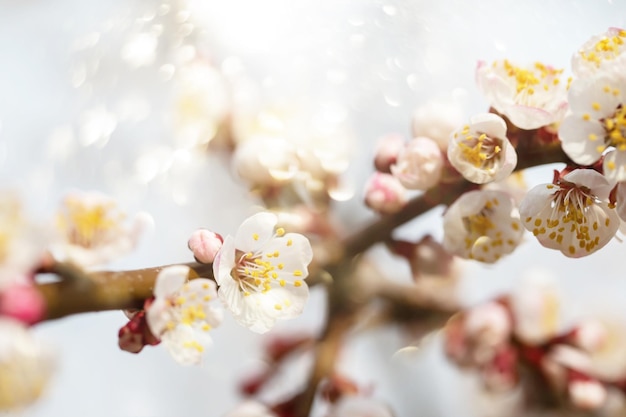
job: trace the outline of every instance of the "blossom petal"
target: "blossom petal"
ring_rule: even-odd
[[[616,150],[611,151],[606,154],[603,163],[603,171],[606,178],[611,181],[615,182],[619,182],[626,181],[626,151]]]
[[[167,267],[160,271],[155,282],[154,293],[155,297],[159,298],[163,297],[167,297],[178,291],[187,279],[189,272],[189,267],[182,265],[176,265]]]
[[[605,133],[604,128],[600,122],[596,120],[587,120],[578,115],[570,115],[565,118],[560,126],[558,134],[561,141],[564,152],[577,163],[583,165],[590,165],[599,160],[605,148],[603,144],[603,140]]]
[[[229,235],[225,239],[223,244],[214,260],[213,265],[214,278],[219,285],[225,285],[226,282],[232,281],[231,272],[235,265],[235,256],[236,252],[234,238]]]
[[[204,336],[201,344],[196,333],[191,326],[179,325],[173,329],[165,333],[162,337],[162,341],[164,345],[175,360],[182,365],[190,365],[197,364],[201,361],[203,352],[206,345],[210,344],[210,338]]]
[[[261,212],[250,217],[243,222],[236,233],[234,244],[237,249],[243,252],[255,252],[273,236],[275,227],[278,220],[275,214],[265,212]]]

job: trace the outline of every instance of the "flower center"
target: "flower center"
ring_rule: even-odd
[[[235,268],[232,269],[231,275],[239,284],[241,290],[245,296],[250,295],[251,291],[265,293],[271,290],[271,282],[278,279],[278,274],[277,270],[282,270],[285,264],[278,262],[280,255],[279,250],[272,253],[265,253],[265,261],[262,254],[245,253],[238,251],[236,255],[239,259]],[[280,285],[284,287],[284,282],[279,281]]]
[[[599,67],[602,61],[610,61],[619,55],[622,51],[624,43],[624,38],[626,38],[626,30],[620,30],[616,35],[609,37],[604,37],[595,44],[592,49],[588,52],[581,51],[580,54],[583,59]]]
[[[559,76],[564,71],[561,69],[556,69],[536,61],[531,69],[520,68],[511,64],[508,60],[503,60],[503,66],[507,76],[514,81],[518,99],[526,98],[527,101],[534,95],[538,88],[548,92],[552,86],[556,86],[560,84],[560,80]]]
[[[458,143],[463,154],[464,159],[476,167],[480,167],[486,169],[493,168],[497,161],[497,157],[502,150],[502,140],[496,138],[492,138],[483,133],[479,133],[479,135],[471,134],[469,126],[465,126],[461,132],[465,137],[462,142]]]
[[[621,151],[626,151],[626,108],[620,104],[616,110],[612,117],[601,120],[603,122],[606,134],[605,139],[606,146],[613,146]]]
[[[118,225],[121,215],[116,218],[112,217],[111,209],[111,205],[103,205],[87,206],[77,201],[71,201],[66,204],[67,211],[59,217],[60,226],[66,230],[70,243],[87,248],[96,247],[108,233]]]
[[[489,201],[482,210],[476,214],[467,216],[462,219],[465,228],[468,232],[470,236],[474,237],[474,239],[468,238],[472,243],[477,237],[489,235],[489,231],[494,230],[496,227],[491,218],[493,211],[491,203]]]

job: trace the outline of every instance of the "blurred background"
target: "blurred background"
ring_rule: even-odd
[[[350,165],[343,178],[342,200],[335,203],[338,222],[349,228],[364,224],[374,216],[362,204],[363,183],[372,170],[373,145],[382,134],[397,132],[409,137],[411,118],[416,109],[432,101],[455,104],[467,117],[488,107],[473,83],[476,61],[507,58],[522,64],[538,60],[568,70],[571,54],[591,36],[613,26],[626,27],[626,1],[547,0],[484,0],[472,2],[460,0],[231,0],[227,1],[77,0],[0,0],[0,186],[19,191],[30,214],[40,222],[49,221],[65,192],[72,189],[98,190],[114,196],[128,212],[150,211],[156,224],[135,252],[110,267],[127,269],[191,261],[185,242],[194,228],[205,227],[224,234],[233,233],[255,204],[219,152],[207,152],[176,125],[179,64],[201,58],[238,83],[242,112],[251,102],[299,110],[305,128],[339,127],[346,140],[339,145],[349,151]],[[161,347],[149,348],[135,356],[117,349],[117,329],[126,322],[122,312],[86,314],[46,323],[35,328],[40,338],[59,354],[59,368],[48,394],[22,416],[221,416],[239,402],[237,383],[251,368],[258,367],[261,339],[229,319],[213,333],[215,343],[200,368],[180,368]],[[390,403],[399,416],[501,416],[489,397],[476,395],[472,379],[445,364],[435,336],[400,367],[389,364],[389,357],[410,340],[396,328],[365,332],[348,345],[339,368],[375,390],[375,395]],[[587,259],[571,260],[542,248],[531,237],[512,255],[493,267],[468,263],[461,291],[466,304],[474,304],[515,287],[531,267],[554,274],[564,297],[565,321],[591,314],[626,315],[626,307],[620,302],[626,289],[619,261],[626,249],[618,240]],[[302,318],[280,326],[275,332],[320,328],[323,297],[316,288]],[[441,237],[440,209],[401,229],[398,234],[414,240],[426,232]],[[408,277],[408,268],[379,250],[377,258],[402,279]],[[527,177],[529,185],[551,181],[550,167],[533,170]],[[213,103],[218,114],[222,102]]]

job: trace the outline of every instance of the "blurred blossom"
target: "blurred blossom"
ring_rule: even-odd
[[[561,141],[564,152],[575,162],[582,165],[591,165],[602,159],[603,172],[609,181],[626,181],[626,77],[611,76],[600,73],[597,77],[574,80],[569,91],[569,101],[572,112],[565,118],[559,128],[558,134]]]
[[[398,155],[396,161],[391,167],[391,172],[400,182],[405,188],[425,191],[437,184],[441,178],[444,161],[443,156],[436,142],[426,137],[417,137],[408,142]]]
[[[273,186],[281,184],[295,176],[299,166],[299,162],[296,153],[296,149],[293,144],[284,139],[276,137],[256,136],[238,144],[233,160],[234,169],[241,178],[254,186]]]
[[[478,87],[495,110],[504,115],[516,126],[522,129],[534,129],[560,121],[567,110],[566,83],[562,82],[560,78],[563,71],[541,63],[537,62],[527,67],[519,67],[507,60],[495,61],[490,65],[482,61],[478,63],[476,74]]]
[[[514,322],[514,333],[524,344],[535,346],[540,345],[558,334],[560,322],[560,298],[552,277],[540,271],[532,271],[522,283],[509,297],[510,306]]]
[[[277,319],[290,319],[299,316],[303,310],[309,295],[308,287],[304,280],[308,275],[308,266],[313,256],[311,245],[305,236],[295,233],[287,233],[281,228],[275,229],[278,220],[275,214],[268,213],[258,213],[243,221],[234,238],[228,235],[213,264],[214,275],[219,287],[218,296],[240,324],[258,333],[265,333],[273,327]]]
[[[37,400],[44,392],[52,375],[54,368],[54,360],[52,352],[44,347],[35,340],[26,327],[16,321],[0,317],[0,412],[15,411],[22,409]]]
[[[576,258],[588,255],[605,246],[615,235],[621,222],[616,212],[609,204],[608,197],[613,185],[603,176],[592,169],[577,169],[557,179],[554,184],[541,184],[531,189],[520,205],[520,215],[526,229],[532,232],[543,246],[561,251],[566,256]]]
[[[150,65],[155,61],[158,42],[157,36],[153,33],[137,33],[130,36],[121,49],[121,58],[129,64],[132,68],[136,68]]]
[[[488,263],[494,263],[504,255],[511,253],[518,245],[523,235],[523,228],[512,200],[508,194],[499,191],[482,190],[467,192],[460,197],[449,207],[444,216],[444,238],[443,243],[445,248],[452,253],[467,259],[472,259]]]
[[[412,129],[413,137],[427,137],[433,139],[439,146],[443,150],[447,149],[451,134],[461,125],[465,119],[464,112],[459,104],[453,101],[432,101],[427,104],[417,108],[413,115],[412,122]]]
[[[626,68],[626,30],[618,28],[612,27],[602,34],[592,36],[572,57],[572,70],[575,75],[580,78],[592,77],[601,72],[613,73],[617,76],[623,76]]]
[[[577,345],[581,347],[588,356],[589,360],[588,365],[581,370],[593,377],[607,381],[614,381],[626,379],[626,352],[623,347],[626,346],[626,323],[620,321],[615,319],[587,319],[577,326],[575,334]]]
[[[21,204],[16,194],[6,191],[0,191],[0,290],[4,288],[26,280],[26,275],[30,274],[42,255],[48,236],[41,230],[36,230],[34,226],[27,221],[22,212]]]
[[[603,406],[607,399],[607,390],[602,383],[594,380],[574,380],[568,384],[568,393],[573,405],[580,409],[587,410],[596,410]]]
[[[448,158],[453,167],[466,179],[474,183],[481,184],[502,180],[512,173],[517,164],[517,154],[506,136],[506,124],[502,118],[492,113],[484,113],[472,117],[469,124],[453,133],[447,151]]]
[[[215,283],[211,280],[202,278],[197,278],[188,282],[189,267],[180,265],[166,267],[158,273],[154,288],[154,300],[146,309],[147,322],[151,331],[156,337],[160,338],[174,359],[182,365],[196,364],[200,362],[204,351],[212,342],[208,332],[220,324],[223,316],[221,309],[214,307],[212,301],[216,300],[217,296]]]
[[[150,225],[152,221],[149,215],[142,213],[138,214],[130,223],[126,222],[126,215],[119,209],[115,200],[103,194],[95,192],[83,193],[74,191],[65,198],[57,216],[57,235],[50,248],[53,255],[58,261],[71,261],[83,266],[94,266],[108,262],[131,251],[135,246],[140,236]]]
[[[395,164],[398,155],[405,145],[405,140],[403,136],[399,134],[388,134],[380,138],[376,146],[374,164],[377,170],[381,172],[390,172],[391,165]]]
[[[482,189],[501,191],[510,195],[518,206],[526,195],[528,191],[528,188],[523,171],[516,171],[502,180],[491,182],[485,185]]]
[[[403,208],[408,201],[405,188],[395,176],[384,173],[376,172],[371,176],[366,185],[365,194],[365,204],[371,209],[383,214],[395,213]]]

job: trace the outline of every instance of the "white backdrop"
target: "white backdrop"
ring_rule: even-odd
[[[153,65],[134,69],[124,52],[133,36],[153,29],[163,8],[160,1],[2,0],[0,4],[0,186],[19,189],[32,215],[44,222],[68,188],[95,189],[115,195],[129,211],[146,210],[152,213],[156,225],[135,253],[112,266],[116,268],[136,268],[191,260],[185,242],[192,229],[202,226],[225,233],[234,231],[252,203],[219,158],[182,150],[172,141],[171,84],[162,80],[163,68],[172,52],[173,22],[164,18]],[[353,201],[336,204],[345,225],[363,224],[372,215],[361,207],[360,189],[371,168],[372,145],[380,135],[391,131],[407,134],[413,109],[431,99],[454,99],[464,105],[467,115],[487,109],[472,81],[476,60],[506,58],[522,63],[537,60],[567,68],[572,52],[590,36],[613,26],[626,27],[626,1],[575,0],[477,1],[449,0],[366,0],[232,0],[220,2],[201,0],[193,3],[194,31],[204,39],[200,51],[210,51],[215,62],[240,62],[270,101],[304,100],[314,112],[330,112],[344,121],[354,131],[354,160],[345,178],[357,194]],[[59,370],[46,397],[23,414],[30,417],[65,416],[115,417],[120,416],[220,416],[238,402],[236,383],[257,355],[259,339],[229,319],[213,333],[215,343],[201,368],[179,368],[162,348],[148,348],[137,357],[117,349],[117,330],[125,321],[120,312],[81,315],[39,325],[35,332],[59,353]],[[563,289],[570,319],[592,311],[626,315],[619,298],[626,288],[618,261],[626,249],[617,241],[589,258],[575,261],[539,247],[531,236],[511,257],[492,267],[469,265],[462,292],[469,305],[511,287],[529,265],[553,271]],[[380,365],[403,341],[397,330],[386,330],[357,339],[340,366],[363,382],[377,387],[379,397],[389,399],[400,416],[417,415],[467,416],[476,403],[454,383],[456,372],[441,363],[441,354],[430,344],[412,366],[399,371]],[[319,327],[321,295],[315,291],[303,318],[283,327]],[[440,234],[437,211],[422,222],[403,229],[401,234],[416,237],[415,229]],[[138,160],[146,154],[165,155],[151,179],[141,175]],[[551,174],[545,169],[531,173],[530,182],[551,180]],[[401,277],[407,269],[388,260]]]

